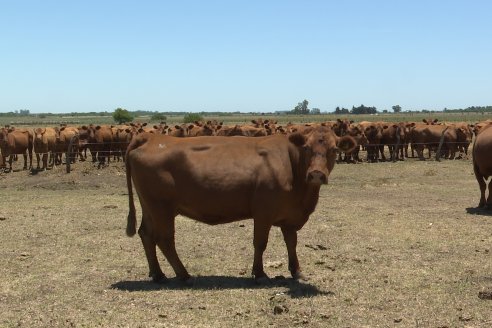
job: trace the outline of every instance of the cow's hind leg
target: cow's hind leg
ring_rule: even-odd
[[[474,163],[473,167],[476,178],[479,185],[480,191],[480,199],[478,207],[484,207],[486,204],[485,192],[487,187],[485,178],[484,177],[479,171],[479,170],[476,164]],[[489,187],[489,195],[490,193],[490,185]],[[490,194],[489,197],[490,199]]]
[[[297,280],[299,279],[304,280],[308,279],[302,274],[299,263],[296,250],[297,242],[297,230],[290,227],[283,227],[281,228],[284,240],[286,244],[288,255],[289,266],[289,270],[293,278]]]
[[[486,206],[487,208],[492,210],[492,178],[491,178],[488,184],[488,195],[486,203]]]
[[[177,277],[187,283],[191,283],[191,277],[178,256],[175,246],[175,219],[173,210],[164,203],[153,204],[151,213],[152,217],[152,225],[153,235],[157,244],[174,270]]]
[[[138,231],[140,237],[143,245],[148,263],[149,269],[149,277],[151,277],[154,282],[165,282],[167,279],[161,269],[157,258],[156,249],[156,243],[153,238],[149,232],[146,228],[145,222],[147,218],[143,217],[141,225]]]

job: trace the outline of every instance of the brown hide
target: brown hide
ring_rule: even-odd
[[[424,147],[429,148],[429,158],[431,150],[437,151],[441,138],[444,137],[443,142],[443,151],[449,154],[448,158],[453,159],[455,155],[457,147],[457,136],[454,127],[442,125],[416,125],[411,131],[411,142],[421,160],[425,160],[423,153]]]
[[[64,152],[67,156],[68,149],[71,141],[74,136],[78,135],[78,128],[74,127],[67,126],[63,126],[59,128],[55,128],[56,134],[56,147],[55,160],[55,164],[62,164],[62,155]],[[74,161],[74,158],[70,159],[65,157],[66,160]]]
[[[24,161],[23,169],[32,169],[32,158],[33,140],[33,136],[32,132],[24,129],[4,128],[0,128],[0,147],[2,159],[2,166],[5,166],[7,161],[6,158],[9,157],[9,170],[12,171],[12,165],[13,155],[18,154],[22,154]],[[29,154],[29,168],[27,165],[27,157]]]
[[[363,132],[367,140],[366,148],[367,152],[367,162],[374,162],[378,161],[379,157],[379,150],[381,145],[382,133],[382,126],[378,123],[374,122],[362,121],[358,125]]]
[[[477,136],[473,148],[473,163],[474,171],[480,190],[481,197],[480,195],[479,207],[487,207],[492,210],[492,178],[488,185],[488,195],[487,200],[485,194],[487,189],[486,180],[492,176],[492,124],[489,124],[482,127]]]
[[[38,128],[34,129],[34,138],[33,142],[34,152],[36,153],[37,165],[37,170],[41,169],[40,164],[40,155],[42,155],[42,160],[43,164],[42,169],[46,170],[48,167],[48,157],[49,155],[51,165],[54,165],[54,155],[56,151],[56,132],[54,128],[46,127],[48,128]]]
[[[127,151],[126,169],[130,209],[128,218],[127,233],[130,237],[135,234],[136,219],[132,191],[132,180],[142,208],[142,221],[139,233],[143,243],[149,265],[150,275],[154,280],[165,279],[156,258],[156,244],[161,248],[178,277],[187,280],[190,276],[179,259],[174,246],[174,218],[179,214],[209,224],[218,224],[253,218],[254,222],[254,245],[255,249],[253,272],[254,278],[264,278],[262,255],[267,243],[269,231],[272,226],[281,226],[289,254],[289,268],[294,278],[300,277],[300,270],[295,249],[298,230],[305,224],[317,203],[321,184],[325,184],[334,166],[337,150],[348,151],[356,145],[351,137],[337,138],[331,129],[318,128],[308,135],[294,134],[289,136],[277,135],[256,138],[236,137],[211,137],[177,138],[160,135],[143,134],[135,137],[130,144]]]
[[[111,126],[103,125],[98,125],[96,126],[91,126],[89,134],[90,134],[90,139],[93,141],[94,145],[93,149],[97,155],[98,165],[98,169],[106,165],[106,158],[109,165],[110,159],[110,155],[112,147],[113,139],[113,131]]]
[[[112,149],[116,156],[118,161],[121,159],[125,160],[125,156],[126,150],[131,140],[136,133],[136,129],[130,125],[126,126],[125,125],[117,127],[116,132],[113,136],[114,137],[113,144],[113,149]]]
[[[188,135],[188,131],[189,127],[187,124],[183,124],[181,125],[176,125],[173,127],[168,127],[167,131],[167,135],[173,136],[176,137],[182,137],[180,138],[187,137]]]
[[[199,123],[201,124],[194,123],[196,124],[193,124],[188,127],[189,129],[188,136],[190,137],[205,136],[212,136],[216,134],[213,126],[209,124],[205,123],[206,124]]]

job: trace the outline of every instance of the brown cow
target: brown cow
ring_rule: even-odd
[[[111,126],[103,125],[98,125],[96,126],[90,126],[89,129],[90,140],[91,140],[95,143],[93,147],[95,153],[97,153],[98,169],[106,165],[106,158],[109,165],[111,151],[113,144],[113,131]]]
[[[52,168],[54,164],[54,158],[56,150],[56,132],[54,128],[38,128],[34,129],[34,138],[33,142],[34,152],[36,153],[37,165],[37,170],[40,170],[40,156],[42,153],[42,162],[43,164],[42,169],[45,170],[48,168],[48,154],[49,156],[49,162]]]
[[[6,165],[6,161],[7,155],[9,158],[9,171],[12,172],[12,163],[14,155],[18,154],[22,154],[24,159],[24,164],[23,168],[24,170],[28,169],[27,162],[27,155],[29,155],[29,162],[30,160],[29,169],[33,168],[32,167],[32,154],[33,144],[32,139],[33,137],[32,132],[24,129],[16,129],[12,127],[7,128],[0,128],[0,145],[2,160],[2,165]]]
[[[485,194],[487,187],[486,182],[489,177],[492,176],[492,123],[489,124],[482,127],[477,136],[473,148],[473,162],[474,172],[480,188],[481,195],[478,207],[486,207],[492,210],[492,178],[488,185],[488,196],[486,200]]]
[[[367,140],[366,148],[367,152],[367,162],[377,162],[379,159],[379,152],[381,144],[382,134],[382,128],[381,124],[375,122],[361,121],[358,126],[364,134]]]
[[[180,260],[175,248],[175,216],[179,214],[212,225],[254,218],[254,259],[252,273],[255,279],[267,280],[263,265],[263,253],[266,248],[271,227],[276,226],[281,228],[288,251],[289,269],[294,278],[303,278],[296,253],[297,232],[306,222],[317,205],[321,185],[328,183],[328,176],[334,168],[337,150],[347,151],[355,146],[355,141],[349,136],[338,138],[330,128],[319,127],[306,136],[298,133],[289,136],[277,135],[255,138],[201,137],[180,139],[161,135],[142,134],[134,137],[127,150],[126,174],[129,197],[129,212],[126,232],[128,236],[134,236],[136,228],[136,218],[132,187],[132,179],[142,207],[142,221],[139,231],[149,265],[149,275],[155,281],[165,280],[165,276],[161,270],[156,255],[156,244],[160,248],[180,279],[188,281],[190,276]]]
[[[71,140],[79,134],[78,128],[74,127],[66,126],[61,126],[60,128],[56,127],[55,129],[56,133],[56,141],[55,164],[62,164],[62,154],[64,153],[66,154],[65,159],[66,161],[75,162],[75,155],[71,156],[71,158],[68,158],[68,153],[70,145]],[[76,149],[77,154],[78,152],[78,144],[76,144]]]

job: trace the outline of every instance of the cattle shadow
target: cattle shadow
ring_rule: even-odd
[[[485,216],[492,216],[492,209],[483,208],[477,207],[468,207],[470,208],[466,208],[466,212],[469,214]]]
[[[240,289],[269,289],[283,287],[289,289],[284,293],[292,298],[308,298],[322,295],[327,296],[331,296],[336,295],[330,291],[324,291],[313,285],[308,283],[295,280],[291,278],[273,278],[269,283],[261,284],[256,283],[252,278],[246,277],[216,276],[199,276],[194,278],[192,285],[187,285],[177,278],[169,278],[165,283],[155,283],[149,280],[133,281],[126,280],[113,283],[110,288],[128,292],[143,291],[174,290],[217,290]]]

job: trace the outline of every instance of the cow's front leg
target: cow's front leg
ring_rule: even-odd
[[[271,225],[263,223],[261,219],[257,221],[255,218],[254,227],[254,237],[253,241],[254,249],[254,260],[253,264],[252,275],[255,281],[259,283],[268,282],[269,278],[264,271],[263,262],[263,254],[267,246]]]
[[[288,263],[289,270],[292,276],[296,280],[307,280],[307,278],[302,274],[299,263],[296,250],[297,242],[297,230],[290,227],[282,227],[281,229],[283,234],[284,240],[286,244],[288,255],[288,259],[289,265]]]

